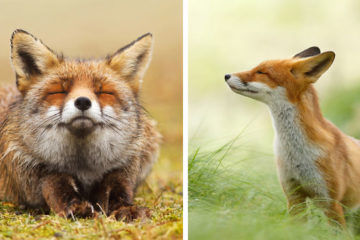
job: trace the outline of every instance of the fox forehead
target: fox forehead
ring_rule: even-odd
[[[288,71],[290,70],[293,63],[293,61],[288,59],[284,60],[268,60],[264,61],[254,68],[251,70],[256,71],[264,71],[269,74],[275,75],[284,71]]]
[[[79,88],[82,89],[90,89],[93,91],[99,91],[101,90],[108,91],[111,89],[113,91],[117,90],[122,91],[126,88],[130,89],[131,87],[126,79],[123,79],[115,73],[101,61],[82,61],[84,62],[76,61],[65,61],[57,67],[49,71],[47,75],[43,76],[44,79],[41,84],[43,90],[47,91],[54,89],[72,91]]]
[[[105,80],[110,80],[113,78],[111,70],[107,67],[101,62],[88,61],[88,62],[66,61],[61,64],[54,70],[57,77],[64,82],[69,81],[77,85],[94,85],[94,83],[99,82]]]
[[[234,74],[246,82],[260,82],[264,83],[270,87],[274,88],[278,86],[284,86],[290,84],[295,80],[293,75],[291,74],[291,70],[293,62],[290,58],[285,60],[270,60],[264,61],[252,69],[247,71],[241,72]]]

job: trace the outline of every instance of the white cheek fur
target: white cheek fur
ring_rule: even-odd
[[[246,84],[239,78],[235,76],[232,75],[230,79],[227,80],[228,85],[230,86],[233,91],[239,94],[255,99],[259,100],[263,102],[268,103],[271,99],[271,95],[274,90],[267,85],[263,83],[257,82],[246,82]]]
[[[115,117],[115,113],[113,107],[106,105],[108,106],[103,107],[103,113],[111,117]]]
[[[261,92],[265,92],[270,93],[274,90],[267,85],[263,83],[257,82],[248,82],[248,86],[252,89],[256,89]]]
[[[230,79],[227,80],[227,84],[231,87],[236,89],[240,89],[244,88],[244,85],[238,77],[232,76],[231,75]]]
[[[52,106],[50,107],[49,107],[46,113],[47,118],[48,117],[51,117],[56,115],[60,113],[60,111],[58,107],[56,106]]]

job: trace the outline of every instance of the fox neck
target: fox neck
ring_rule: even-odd
[[[286,130],[290,128],[293,130],[297,129],[297,130],[302,132],[304,136],[310,141],[315,142],[320,141],[319,136],[315,132],[320,132],[326,129],[327,123],[321,112],[316,92],[312,85],[310,87],[298,96],[297,101],[292,102],[287,98],[286,90],[282,88],[278,90],[276,96],[274,96],[272,100],[268,102],[267,106],[268,104],[274,122],[274,126],[277,132],[281,131],[281,133],[290,133]]]
[[[300,96],[299,101],[295,103],[288,101],[284,89],[278,91],[284,91],[275,99],[268,104],[273,119],[274,127],[276,132],[275,145],[275,154],[278,160],[280,179],[284,187],[290,191],[294,182],[310,194],[327,198],[327,192],[324,180],[316,164],[317,160],[322,157],[323,153],[321,148],[308,133],[313,129],[318,130],[317,122],[323,121],[319,108],[316,94],[314,90],[310,88]]]

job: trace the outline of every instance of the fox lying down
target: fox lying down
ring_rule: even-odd
[[[160,136],[152,122],[145,113],[139,102],[139,93],[141,82],[151,58],[152,44],[152,35],[148,33],[104,59],[96,60],[67,59],[57,54],[32,35],[22,30],[16,30],[11,37],[11,58],[16,77],[16,88],[0,89],[0,198],[26,207],[53,211],[57,214],[67,217],[74,215],[81,217],[91,216],[97,211],[102,211],[119,219],[131,220],[135,218],[148,216],[150,211],[146,208],[132,205],[136,189],[148,174],[158,154]]]

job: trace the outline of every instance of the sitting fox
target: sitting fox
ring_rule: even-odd
[[[141,106],[139,100],[139,92],[142,79],[151,59],[152,45],[152,35],[148,33],[103,59],[95,60],[68,59],[57,54],[32,35],[22,30],[16,30],[11,37],[11,58],[16,77],[16,88],[0,89],[0,199],[6,200],[32,208],[50,210],[65,217],[74,216],[84,217],[93,216],[94,210],[113,215],[118,219],[124,219],[130,221],[135,218],[148,216],[150,211],[146,208],[132,205],[136,189],[149,173],[153,164],[157,159],[160,136]]]
[[[343,205],[352,208],[360,205],[360,142],[351,137],[347,136],[322,116],[320,109],[317,95],[313,85],[319,78],[331,65],[335,57],[334,51],[325,52],[321,53],[319,47],[312,47],[297,54],[292,58],[285,60],[274,60],[266,61],[249,71],[225,75],[225,79],[230,88],[237,93],[260,101],[268,105],[272,116],[276,134],[275,141],[275,154],[277,158],[277,164],[280,181],[287,198],[289,211],[294,214],[302,210],[306,197],[322,201],[315,201],[325,208],[327,216],[345,226]]]

